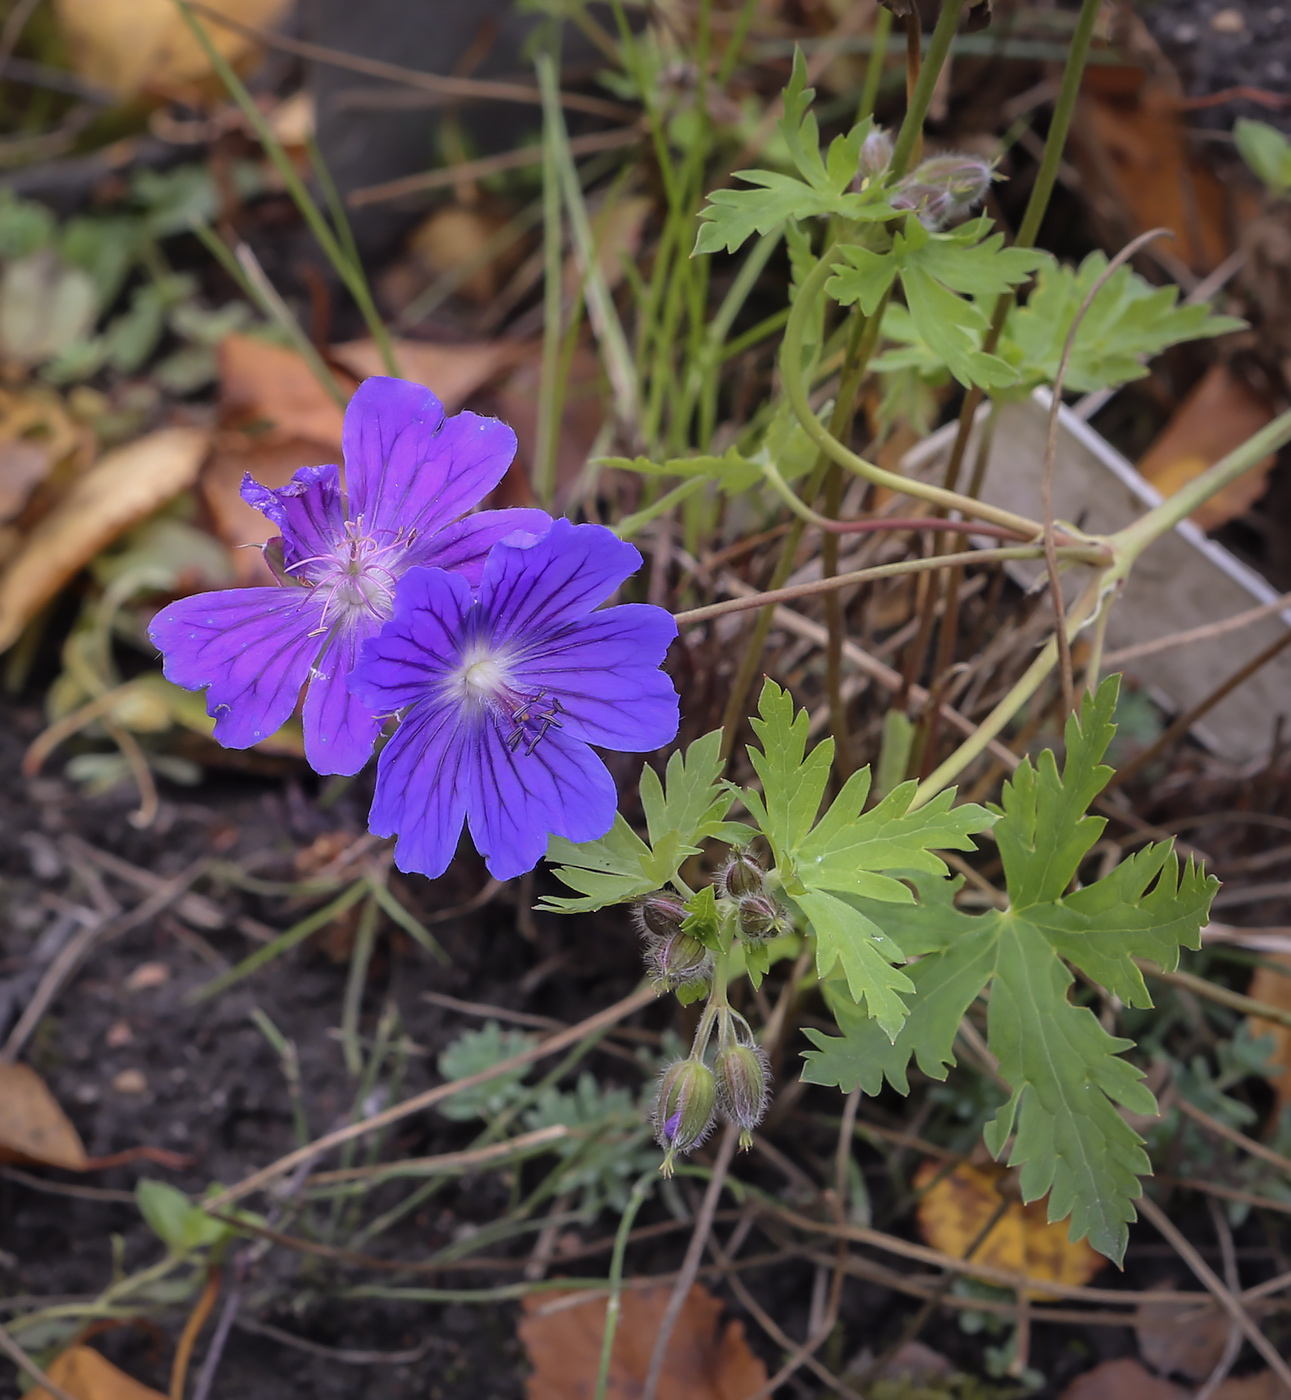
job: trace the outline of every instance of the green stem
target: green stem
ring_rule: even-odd
[[[935,28],[924,57],[922,67],[896,140],[890,170],[897,177],[905,174],[919,138],[922,134],[923,123],[932,100],[937,80],[948,56],[965,0],[945,0]]]
[[[872,46],[867,66],[865,80],[856,116],[858,122],[873,114],[880,89],[888,44],[893,22],[892,10],[881,7],[878,12],[872,39]]]
[[[1113,575],[1118,580],[1124,578],[1143,550],[1169,532],[1215,495],[1254,468],[1266,457],[1276,452],[1291,439],[1291,410],[1287,410],[1244,443],[1110,539],[1119,561]]]
[[[223,83],[254,130],[263,148],[281,177],[287,191],[358,306],[388,374],[398,376],[399,370],[389,336],[376,308],[361,268],[354,265],[305,185],[290,158],[247,89],[232,67],[211,41],[204,28],[197,20],[186,0],[173,0],[185,23],[204,52],[213,70]]]
[[[885,470],[853,453],[822,424],[811,409],[807,383],[803,370],[803,344],[807,321],[813,303],[825,293],[825,286],[833,272],[834,245],[829,248],[799,289],[786,328],[780,360],[781,373],[787,400],[804,429],[824,454],[839,465],[877,485],[904,495],[914,496],[949,510],[957,510],[968,516],[985,519],[1035,537],[1042,535],[1044,529],[1039,523],[947,490]]]
[[[594,1400],[606,1400],[613,1345],[621,1310],[624,1258],[628,1239],[638,1211],[653,1189],[657,1174],[653,1169],[640,1177],[634,1186],[616,1233],[609,1277],[609,1290]]]

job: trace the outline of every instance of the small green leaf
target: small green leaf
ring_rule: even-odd
[[[502,1030],[496,1021],[488,1021],[482,1028],[465,1032],[445,1048],[438,1058],[437,1067],[445,1081],[460,1080],[493,1067],[536,1044],[537,1036],[514,1030]],[[528,1066],[521,1066],[472,1088],[466,1089],[441,1102],[438,1110],[446,1117],[456,1120],[479,1118],[489,1120],[496,1117],[520,1096]]]
[[[853,905],[822,891],[809,891],[793,897],[810,922],[817,939],[817,973],[824,979],[840,964],[853,1000],[866,1003],[869,1013],[889,1039],[894,1041],[908,1010],[899,993],[912,992],[915,986],[905,972],[893,965],[893,958],[901,959],[901,952],[877,924]]]
[[[746,792],[745,800],[774,849],[778,863],[785,864],[810,831],[824,793],[833,754],[833,740],[826,739],[805,755],[809,720],[805,710],[795,714],[792,697],[772,680],[766,679],[759,701],[759,717],[751,720],[762,750],[750,749],[748,754],[763,785],[763,793]]]
[[[621,814],[617,814],[610,832],[598,841],[576,844],[554,835],[549,842],[547,859],[558,867],[553,871],[562,881],[586,897],[579,899],[546,895],[540,902],[539,908],[565,913],[586,912],[629,900],[660,887],[644,870],[644,864],[651,859],[651,850],[633,831]]]
[[[1241,118],[1235,125],[1233,135],[1239,151],[1246,163],[1265,185],[1274,197],[1281,197],[1291,190],[1291,141],[1277,129],[1265,123]]]
[[[136,1201],[146,1222],[171,1253],[181,1255],[216,1244],[230,1233],[229,1227],[192,1203],[185,1194],[167,1183],[142,1178],[136,1185]]]
[[[688,914],[682,923],[683,931],[710,949],[717,950],[720,946],[720,920],[717,908],[714,888],[711,884],[704,886],[683,904]]]

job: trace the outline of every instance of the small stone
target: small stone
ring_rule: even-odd
[[[134,1038],[132,1030],[128,1022],[124,1020],[120,1020],[111,1025],[105,1034],[105,1042],[108,1047],[114,1049],[123,1047],[130,1044]]]
[[[1236,35],[1244,33],[1246,28],[1245,17],[1240,9],[1233,7],[1217,11],[1210,19],[1210,27],[1214,33],[1227,35]]]
[[[1198,38],[1198,29],[1196,25],[1185,22],[1176,26],[1174,33],[1175,40],[1182,44],[1190,44]]]
[[[78,1103],[84,1105],[91,1105],[98,1102],[101,1096],[97,1086],[90,1083],[82,1083],[74,1089],[72,1097]]]
[[[170,980],[170,970],[166,964],[158,962],[147,962],[140,965],[130,974],[125,983],[126,989],[133,992],[159,987]]]
[[[148,1093],[148,1083],[144,1074],[139,1069],[126,1069],[117,1074],[112,1081],[112,1087],[116,1093],[127,1095],[142,1095]]]

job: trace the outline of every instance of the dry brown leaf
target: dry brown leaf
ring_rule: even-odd
[[[577,484],[600,434],[604,421],[605,398],[602,389],[599,357],[589,345],[579,345],[572,358],[562,408],[556,459],[556,481],[558,492],[566,492]],[[517,462],[499,488],[495,503],[506,506],[535,505],[536,501],[528,481],[535,455],[541,386],[540,356],[533,352],[507,379],[496,395],[499,416],[515,430],[518,440]]]
[[[1190,1400],[1191,1392],[1151,1373],[1138,1360],[1120,1359],[1103,1363],[1073,1380],[1064,1391],[1058,1400]]]
[[[1176,260],[1200,275],[1213,269],[1233,250],[1229,219],[1233,197],[1210,169],[1190,155],[1179,97],[1165,85],[1132,70],[1110,76],[1093,69],[1086,76],[1077,120],[1073,127],[1074,151],[1103,240],[1119,247],[1130,237],[1160,226],[1174,231],[1174,239],[1161,239],[1154,247],[1163,260]]]
[[[742,1323],[735,1319],[718,1331],[723,1306],[700,1285],[693,1285],[671,1339],[657,1400],[740,1400],[759,1391],[767,1380],[765,1365],[749,1350]],[[604,1297],[570,1304],[577,1294],[548,1293],[527,1296],[523,1303],[524,1317],[517,1328],[533,1369],[527,1381],[527,1400],[589,1400],[594,1395],[606,1312]],[[633,1400],[641,1394],[653,1347],[671,1290],[658,1287],[624,1293],[611,1362],[607,1400]]]
[[[975,1261],[1025,1273],[1033,1278],[1081,1286],[1108,1262],[1084,1240],[1074,1244],[1069,1241],[1067,1221],[1047,1222],[1047,1198],[1024,1205],[1013,1197],[1004,1212],[973,1256]],[[916,1210],[920,1231],[930,1245],[961,1259],[997,1210],[1010,1171],[991,1163],[982,1167],[962,1162],[940,1180],[935,1180],[943,1165],[930,1160],[920,1168],[915,1178],[915,1188],[928,1187]]]
[[[39,1075],[26,1064],[0,1061],[0,1160],[28,1160],[75,1171],[86,1170],[88,1159],[78,1134]]]
[[[1169,496],[1266,426],[1275,416],[1271,405],[1224,363],[1213,365],[1180,405],[1138,464],[1138,471],[1165,496]],[[1191,518],[1201,529],[1211,531],[1244,513],[1264,493],[1275,458],[1272,454],[1193,513]]]
[[[501,373],[536,357],[536,348],[523,342],[501,340],[456,344],[436,344],[428,342],[401,340],[394,343],[393,349],[402,376],[428,387],[442,402],[448,412],[455,412],[473,394]],[[386,373],[379,351],[370,339],[334,345],[331,352],[335,361],[360,379]]]
[[[1220,1359],[1227,1344],[1231,1322],[1227,1315],[1204,1295],[1199,1295],[1197,1307],[1166,1303],[1146,1304],[1139,1308],[1135,1328],[1140,1354],[1158,1373],[1180,1375],[1192,1381],[1200,1381],[1209,1376]]]
[[[1273,1037],[1274,1047],[1269,1064],[1269,1081],[1275,1093],[1279,1111],[1291,1102],[1291,1029],[1283,1024],[1250,1017],[1249,1026],[1251,1035],[1258,1038],[1268,1036]],[[1247,994],[1256,1000],[1291,1011],[1291,955],[1279,953],[1266,954],[1267,962],[1277,966],[1260,966],[1255,970]]]
[[[221,384],[221,407],[225,420],[269,422],[283,438],[301,438],[331,445],[334,451],[340,450],[343,411],[324,390],[304,360],[295,351],[252,336],[236,334],[226,337],[220,344],[218,353]]]
[[[57,394],[42,388],[29,388],[19,391],[0,391],[0,523],[12,520],[24,510],[36,488],[42,484],[56,465],[79,451],[82,457],[93,460],[87,433],[73,422],[62,400]]]
[[[0,580],[0,652],[11,645],[39,608],[113,539],[194,483],[211,438],[207,430],[176,426],[154,432],[108,454],[73,484],[64,498],[34,528]]]
[[[159,1392],[136,1381],[119,1369],[94,1349],[76,1344],[60,1354],[45,1370],[49,1378],[75,1400],[167,1400]],[[48,1391],[39,1386],[26,1393],[25,1400],[53,1400]]]
[[[56,0],[56,10],[72,64],[81,76],[112,91],[123,102],[146,92],[161,93],[208,76],[210,64],[173,0]],[[243,23],[271,27],[287,13],[291,0],[205,0],[209,7]],[[218,51],[236,63],[254,50],[250,41],[232,30],[206,21],[207,32]]]
[[[407,304],[434,279],[463,267],[475,259],[489,239],[497,235],[508,220],[498,212],[453,204],[439,209],[417,226],[407,241],[408,263],[392,271],[384,290],[393,304]],[[459,293],[480,304],[488,303],[495,295],[523,252],[523,243],[518,241],[502,254],[474,270],[458,288]]]

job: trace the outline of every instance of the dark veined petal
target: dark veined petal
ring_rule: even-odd
[[[584,743],[553,729],[529,752],[508,747],[492,718],[482,716],[470,727],[471,751],[463,770],[467,781],[467,817],[472,838],[493,877],[506,880],[531,870],[543,856],[552,833],[576,842],[598,839],[610,829],[618,802],[614,784],[602,760]]]
[[[407,557],[411,563],[448,569],[462,574],[473,587],[479,586],[488,552],[499,541],[519,531],[538,537],[551,528],[552,518],[542,510],[530,508],[508,508],[481,512],[469,516],[432,535],[421,537],[408,549]]]
[[[441,569],[419,568],[410,570],[400,582],[395,599],[395,613],[376,636],[363,643],[348,682],[351,692],[374,714],[388,714],[438,694],[439,683],[460,663],[460,646],[472,600],[471,587],[463,576]]]
[[[262,486],[248,474],[244,476],[240,494],[244,500],[268,517],[282,533],[285,562],[288,566],[321,555],[330,556],[345,533],[345,512],[340,490],[339,469],[335,464],[298,469],[286,487],[275,489]]]
[[[490,553],[479,589],[482,612],[492,620],[492,638],[497,644],[512,640],[525,647],[547,633],[591,612],[641,565],[641,557],[635,547],[618,539],[610,530],[596,524],[575,524],[559,518],[541,538],[528,544],[499,543]]]
[[[381,725],[371,710],[349,691],[347,681],[363,636],[351,631],[337,635],[318,659],[312,672],[302,714],[306,759],[316,773],[351,775],[359,772],[370,757]]]
[[[470,758],[470,744],[460,705],[452,700],[417,705],[400,724],[378,759],[376,788],[369,818],[370,830],[380,836],[398,835],[394,862],[403,871],[421,873],[433,878],[442,874],[455,854],[467,810],[467,785],[464,769]]]
[[[351,519],[362,519],[366,530],[415,531],[420,535],[432,534],[472,509],[498,484],[515,456],[516,434],[500,421],[464,412],[447,419],[439,398],[422,386],[398,379],[373,376],[359,386],[346,412],[343,433],[346,479]]]
[[[207,711],[215,719],[214,738],[228,748],[248,748],[276,731],[292,715],[300,690],[326,643],[317,632],[321,619],[319,603],[310,589],[264,587],[206,593],[179,600],[161,611],[151,623],[149,635],[164,657],[163,673],[170,681],[188,690],[207,688]]]
[[[560,701],[563,734],[614,750],[647,753],[675,739],[679,723],[679,701],[670,679],[658,668],[678,630],[674,618],[664,609],[645,604],[627,604],[609,608],[575,622],[533,647],[513,668],[518,686],[531,695],[544,692]]]

